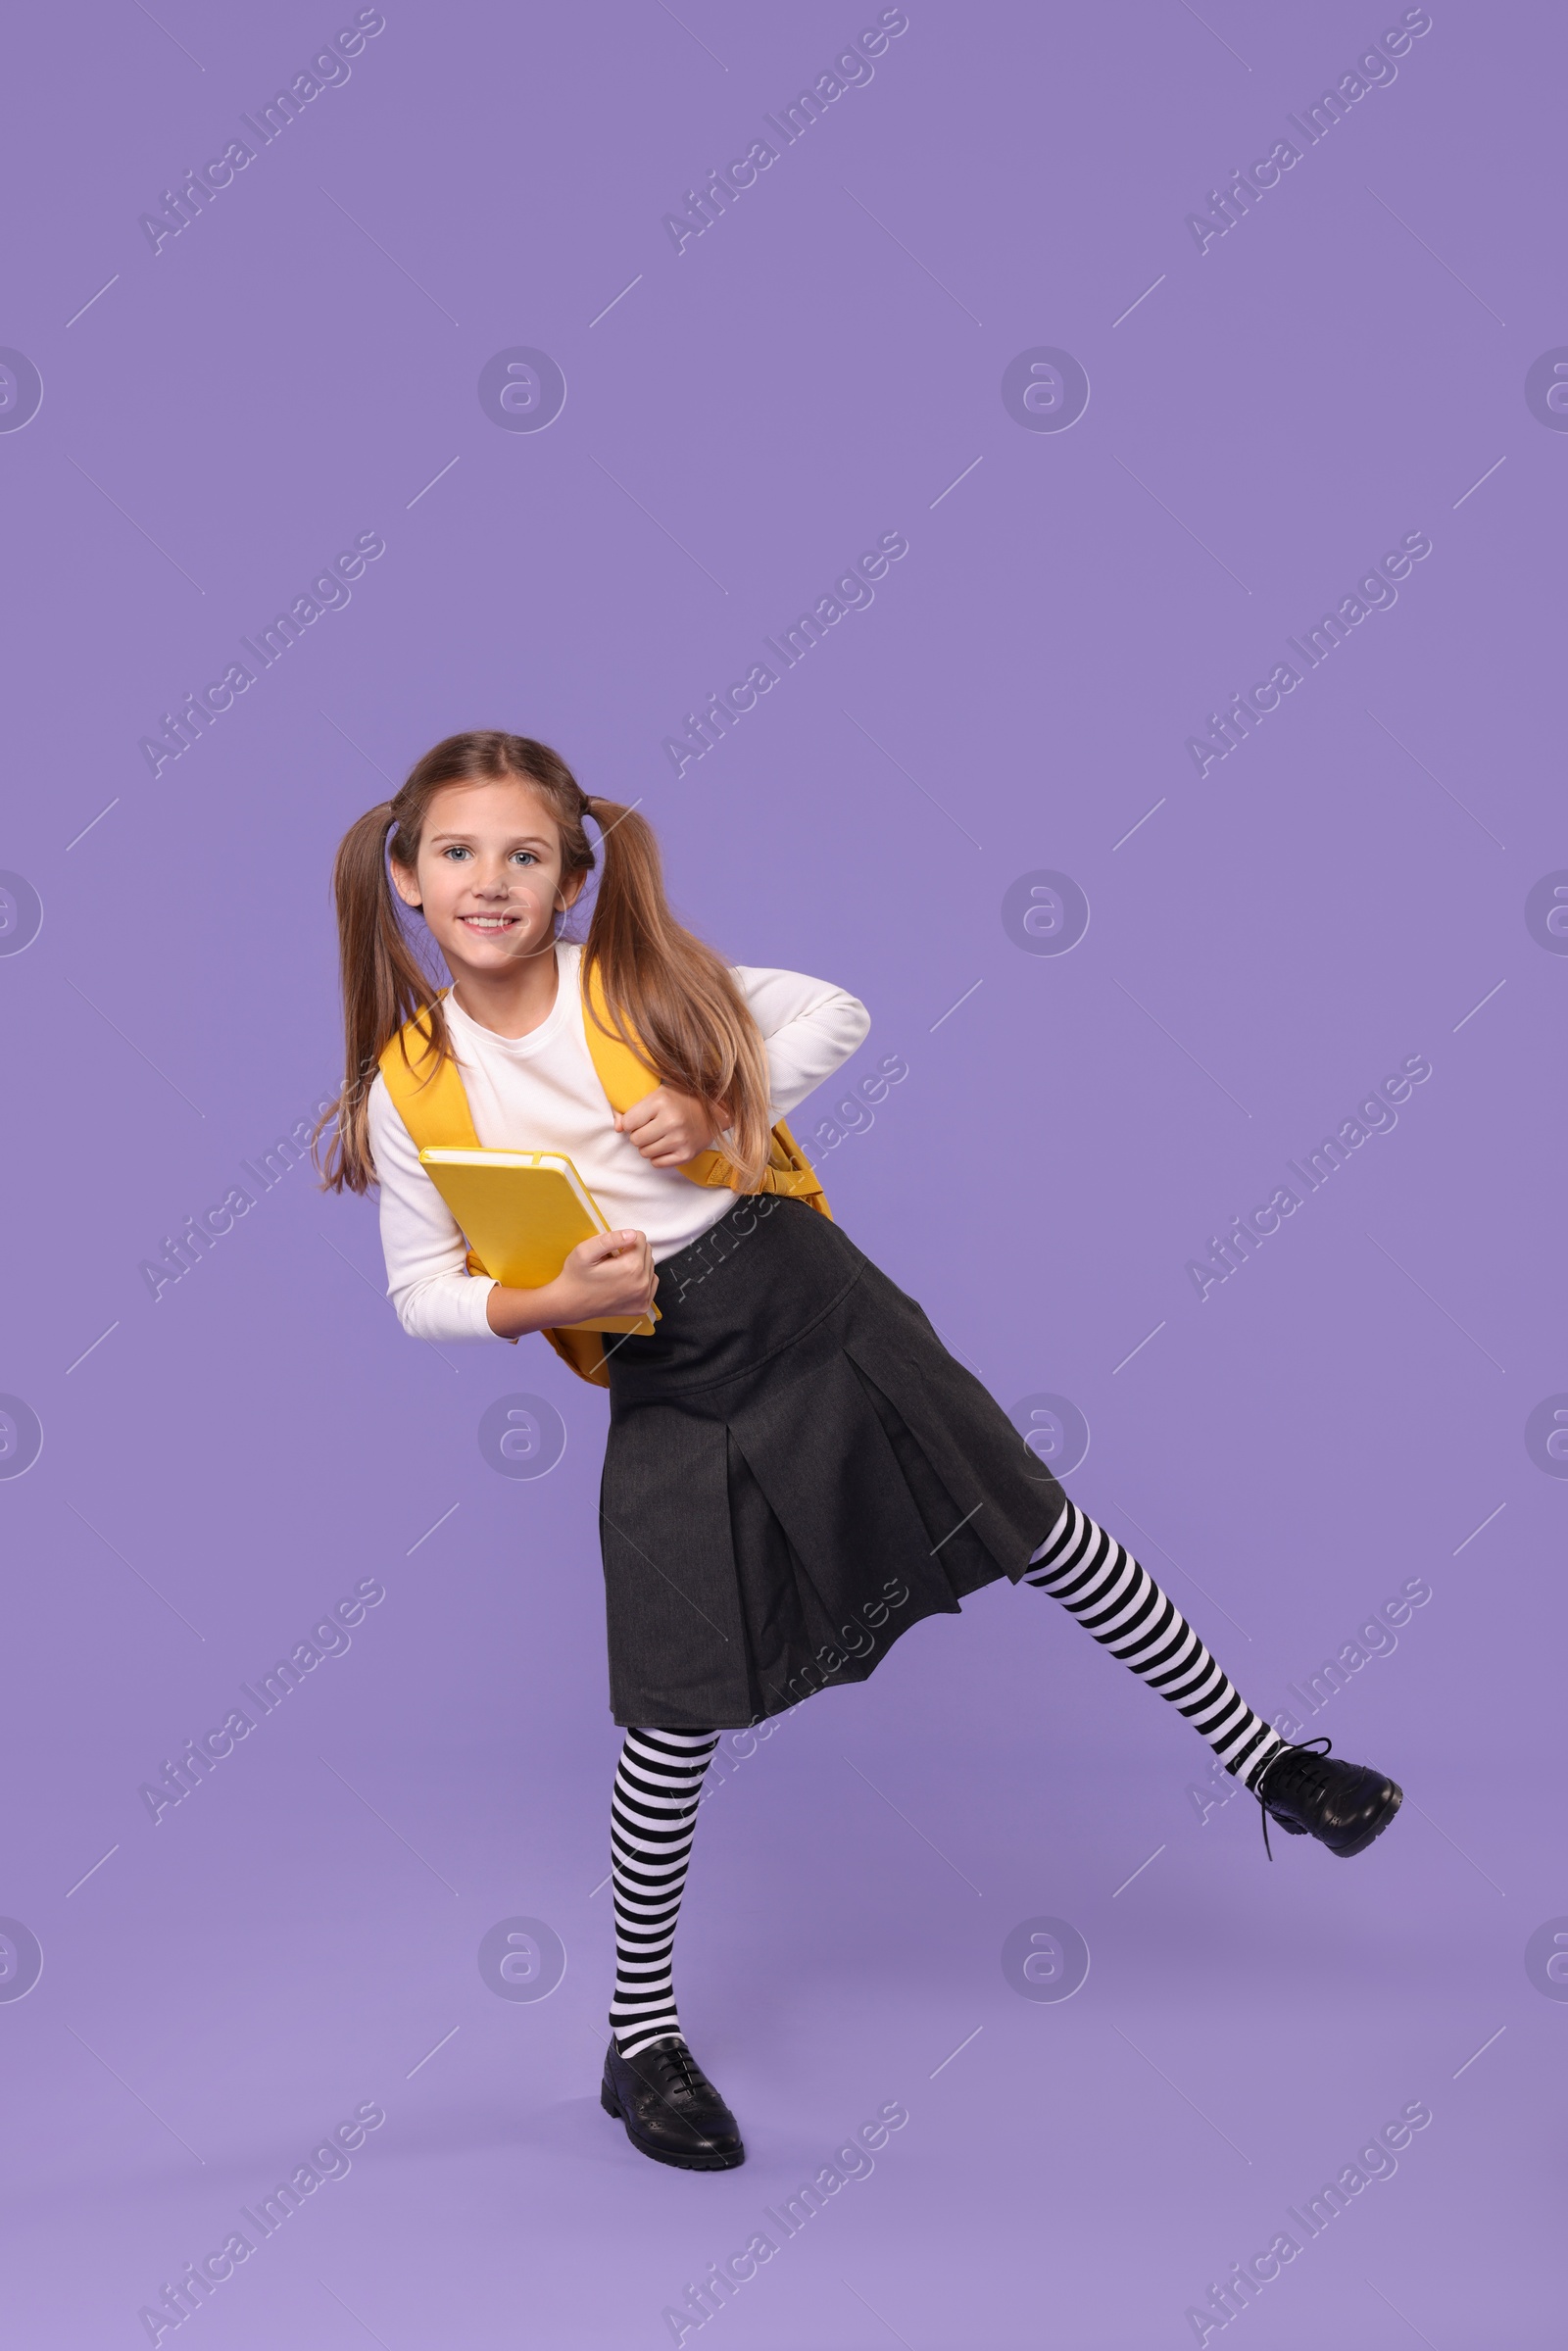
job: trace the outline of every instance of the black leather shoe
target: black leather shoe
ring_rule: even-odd
[[[671,2034],[658,2039],[629,2060],[621,2056],[612,2037],[608,2049],[600,2100],[606,2112],[623,2122],[632,2145],[655,2161],[686,2169],[714,2170],[733,2168],[745,2162],[745,2152],[734,2116],[695,2061],[683,2037]]]
[[[1263,1809],[1264,1846],[1268,1847],[1268,1817],[1293,1835],[1310,1834],[1340,1857],[1350,1857],[1364,1850],[1391,1822],[1402,1801],[1402,1789],[1386,1776],[1370,1768],[1332,1758],[1329,1739],[1323,1739],[1285,1746],[1265,1767],[1252,1790]]]

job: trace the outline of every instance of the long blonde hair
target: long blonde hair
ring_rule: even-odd
[[[632,809],[583,792],[560,756],[537,741],[494,730],[449,736],[422,757],[393,799],[366,811],[342,838],[333,866],[347,1047],[341,1096],[317,1128],[335,1127],[322,1170],[324,1189],[363,1193],[377,1180],[368,1138],[368,1100],[382,1051],[416,1017],[443,1060],[453,1054],[438,984],[414,948],[386,867],[388,858],[412,875],[431,802],[443,785],[515,778],[539,792],[560,829],[564,884],[592,870],[597,860],[582,819],[590,815],[601,830],[604,866],[584,951],[585,970],[597,968],[613,1033],[634,1050],[662,1083],[712,1104],[724,1123],[723,1149],[745,1191],[760,1185],[769,1152],[769,1078],[762,1041],[732,972],[719,955],[676,920],[665,899],[659,846],[651,827]]]

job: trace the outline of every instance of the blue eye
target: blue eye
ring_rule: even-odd
[[[471,854],[464,845],[451,845],[442,853],[445,857],[452,858],[460,858],[467,857]]]
[[[524,851],[514,853],[514,859],[529,865],[538,861],[535,853]]]

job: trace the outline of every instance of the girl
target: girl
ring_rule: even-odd
[[[838,1227],[783,1118],[857,1049],[870,1022],[843,990],[785,971],[731,967],[672,917],[651,828],[628,808],[585,795],[557,754],[529,738],[481,731],[448,738],[420,759],[394,800],[370,809],[345,835],[335,864],[348,1057],[325,1181],[360,1194],[376,1182],[390,1292],[406,1331],[424,1339],[510,1342],[538,1331],[612,1401],[600,1501],[612,1717],[626,1731],[611,1802],[616,1970],[601,2102],[645,2156],[691,2170],[730,2169],[745,2159],[738,2126],[682,2036],[671,1980],[671,1949],[703,1779],[722,1729],[756,1724],[831,1683],[865,1680],[901,1631],[1002,1576],[1044,1589],[1196,1729],[1278,1824],[1346,1857],[1363,1850],[1394,1817],[1402,1791],[1382,1774],[1287,1741],[1250,1709],[1149,1572],[1072,1501],[979,1383],[947,1353],[919,1306],[884,1277]],[[613,1229],[581,1244],[543,1289],[508,1289],[486,1275],[418,1160],[421,1147],[473,1145],[567,1153]],[[607,1337],[571,1326],[658,1304],[653,1336]],[[585,944],[568,943],[563,924],[597,863],[599,883]],[[417,914],[454,982],[440,990],[411,943]]]

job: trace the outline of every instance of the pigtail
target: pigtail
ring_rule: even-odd
[[[613,1030],[648,1061],[661,1082],[707,1101],[725,1118],[724,1153],[736,1168],[742,1190],[756,1190],[769,1161],[769,1075],[763,1042],[729,967],[715,952],[677,921],[666,901],[658,842],[649,824],[632,809],[600,798],[586,798],[583,805],[601,828],[604,862],[584,955],[598,970]]]
[[[345,833],[334,861],[333,882],[339,938],[346,1046],[344,1085],[337,1101],[317,1125],[313,1151],[328,1124],[335,1128],[321,1170],[324,1189],[362,1194],[377,1180],[368,1136],[368,1102],[381,1053],[409,1020],[421,1013],[440,1058],[451,1051],[437,989],[412,950],[399,913],[386,867],[387,836],[397,811],[395,803],[383,803],[368,811]]]

